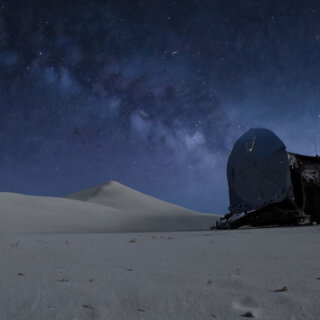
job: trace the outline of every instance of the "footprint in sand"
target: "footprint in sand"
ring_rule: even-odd
[[[13,248],[17,248],[19,246],[20,242],[18,239],[16,242],[12,243],[11,247]]]

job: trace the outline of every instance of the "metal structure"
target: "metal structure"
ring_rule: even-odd
[[[227,171],[230,205],[229,209],[230,213],[225,215],[217,225],[216,228],[237,228],[245,225],[256,226],[279,225],[291,225],[303,223],[307,221],[320,223],[320,158],[287,152],[284,144],[271,130],[258,128],[251,129],[237,140],[228,159]]]

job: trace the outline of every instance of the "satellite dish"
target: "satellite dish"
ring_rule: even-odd
[[[259,209],[269,204],[279,202],[287,198],[293,198],[293,191],[290,174],[288,155],[284,144],[271,130],[260,128],[255,128],[248,131],[237,140],[232,150],[228,160],[227,169],[227,174],[229,189],[230,206],[229,208],[231,213],[235,213],[246,212]]]

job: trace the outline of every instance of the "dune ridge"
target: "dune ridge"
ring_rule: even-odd
[[[131,210],[136,211],[140,210],[144,211],[149,210],[149,212],[157,211],[170,211],[174,210],[177,211],[194,213],[194,211],[185,208],[174,204],[163,201],[128,187],[116,181],[109,181],[109,182],[65,196],[65,198],[83,201],[124,210]]]

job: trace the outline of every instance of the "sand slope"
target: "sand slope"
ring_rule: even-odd
[[[124,210],[135,211],[133,212],[144,211],[149,213],[147,214],[152,214],[152,212],[162,212],[164,213],[173,211],[177,213],[181,212],[186,213],[188,212],[193,213],[192,211],[184,208],[158,199],[147,195],[114,181],[110,181],[110,182],[85,190],[66,196],[66,198],[84,201],[114,208]]]
[[[218,216],[198,213],[149,197],[117,183],[109,183],[104,186],[80,193],[82,199],[88,201],[82,201],[64,198],[39,197],[8,193],[0,193],[0,233],[21,232],[60,232],[64,233],[83,232],[125,232],[158,231],[203,230],[208,230],[210,225],[214,224]],[[72,198],[81,198],[76,195]]]
[[[200,319],[246,319],[240,316],[250,311],[256,319],[270,320],[279,319],[319,319],[320,309],[320,264],[319,227],[300,227],[229,231],[120,234],[98,234],[4,235],[0,236],[1,263],[0,268],[0,302],[1,320],[56,319],[108,319],[112,320],[149,319],[189,320]],[[286,286],[288,291],[275,292]]]

